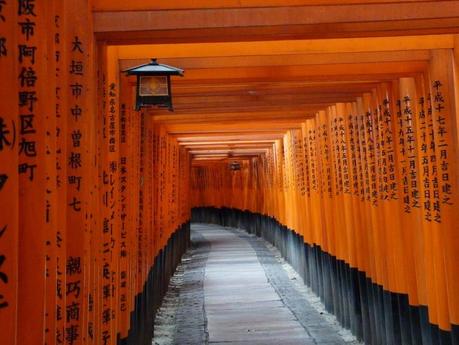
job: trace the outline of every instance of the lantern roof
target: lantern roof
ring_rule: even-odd
[[[151,59],[151,62],[146,64],[141,65],[128,69],[124,71],[129,75],[142,75],[159,76],[176,75],[183,76],[184,70],[179,68],[163,64],[159,64],[156,59]]]

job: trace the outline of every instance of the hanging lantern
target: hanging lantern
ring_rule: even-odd
[[[239,162],[235,161],[232,161],[229,165],[230,170],[233,171],[237,171],[241,170],[241,166]]]
[[[163,108],[167,108],[173,112],[170,76],[183,76],[184,70],[163,64],[159,64],[156,59],[152,59],[150,63],[134,67],[125,71],[129,75],[133,75],[137,76],[136,96],[136,102],[135,109],[138,111],[141,107],[156,106]]]

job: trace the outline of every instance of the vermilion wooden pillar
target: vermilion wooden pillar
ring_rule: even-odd
[[[442,234],[437,233],[437,252],[433,254],[438,258],[438,268],[443,267],[442,271],[445,275],[444,287],[438,286],[438,299],[443,312],[439,322],[440,327],[445,330],[451,330],[448,322],[457,326],[459,322],[459,298],[455,292],[459,285],[458,265],[455,256],[459,247],[458,222],[458,215],[454,208],[458,201],[457,189],[458,185],[457,168],[458,146],[457,107],[454,91],[458,86],[455,82],[453,52],[449,50],[438,50],[432,52],[428,74],[431,94],[433,131],[435,136],[436,147],[436,175],[434,175],[438,180],[438,185],[433,186],[438,192],[438,198],[434,201],[440,203],[441,223]]]
[[[57,294],[54,292],[57,285],[57,261],[58,249],[56,241],[57,237],[58,211],[58,192],[57,169],[56,164],[58,147],[57,136],[58,132],[57,121],[57,116],[61,115],[56,112],[57,94],[60,90],[57,89],[57,65],[56,52],[60,38],[52,40],[52,35],[47,46],[47,56],[51,58],[48,64],[46,80],[48,81],[47,93],[45,97],[46,101],[45,116],[45,158],[44,162],[46,166],[45,181],[46,186],[45,203],[45,221],[46,225],[45,260],[46,291],[45,306],[45,343],[51,345],[56,343],[56,315]],[[57,3],[54,1],[50,1],[47,10],[46,23],[47,27],[53,28],[60,36],[57,25],[62,25],[60,22],[62,14],[58,12]],[[59,18],[57,24],[55,17]]]
[[[19,104],[17,116],[17,130],[19,185],[19,207],[20,211],[19,224],[19,255],[18,269],[20,273],[18,277],[18,291],[17,340],[18,344],[43,343],[45,330],[44,324],[45,316],[45,249],[47,236],[46,232],[49,228],[46,223],[46,183],[45,179],[47,168],[45,161],[46,140],[45,127],[45,119],[48,108],[47,98],[48,94],[47,75],[47,59],[48,55],[47,44],[47,5],[41,1],[31,7],[22,6],[22,2],[15,2],[15,10],[17,14],[15,27],[18,46],[10,50],[16,53],[15,57],[17,61],[15,72],[17,76],[12,80],[19,80],[19,86],[15,98]]]
[[[93,212],[93,183],[96,172],[93,165],[95,150],[95,144],[93,127],[94,113],[93,105],[95,88],[93,62],[93,36],[86,30],[91,28],[88,13],[89,9],[88,4],[77,1],[70,1],[66,3],[65,14],[65,46],[67,57],[67,65],[65,70],[67,85],[63,85],[63,91],[67,96],[67,110],[65,115],[67,119],[67,127],[64,133],[67,147],[66,156],[66,177],[64,183],[67,189],[66,234],[66,257],[65,272],[66,278],[63,290],[66,298],[64,315],[65,323],[64,338],[66,343],[82,344],[89,343],[93,340],[94,332],[91,316],[94,306],[91,285],[91,233],[93,225],[91,219]]]
[[[0,323],[2,327],[3,341],[8,344],[17,345],[18,279],[18,256],[19,246],[18,242],[19,224],[19,187],[18,160],[20,127],[20,120],[17,116],[18,112],[17,97],[18,90],[16,46],[17,28],[17,10],[15,2],[5,3],[0,12],[0,74],[10,83],[0,82],[0,94],[5,96],[0,103],[0,207],[2,211],[0,215]]]
[[[66,267],[67,259],[66,255],[67,199],[67,169],[68,163],[67,152],[67,121],[70,110],[68,106],[67,99],[68,94],[65,89],[68,84],[67,74],[68,60],[67,52],[69,48],[66,33],[66,24],[67,22],[66,7],[63,2],[53,1],[53,12],[54,16],[52,25],[54,36],[54,44],[53,61],[55,81],[55,85],[54,114],[56,118],[55,138],[56,142],[55,156],[56,178],[56,204],[57,210],[56,215],[56,227],[54,232],[52,232],[51,244],[55,246],[55,273],[56,277],[53,291],[55,291],[55,305],[49,307],[55,309],[55,328],[53,336],[55,344],[65,344],[65,322],[64,312],[66,309],[66,295],[64,292],[66,285]]]
[[[118,289],[119,289],[117,306],[119,315],[117,323],[121,338],[126,338],[128,334],[130,319],[130,313],[132,310],[132,293],[129,288],[132,286],[131,273],[135,266],[130,262],[135,253],[132,247],[133,237],[135,237],[135,219],[133,216],[137,211],[132,207],[135,197],[134,198],[133,178],[137,163],[136,156],[133,152],[135,147],[132,143],[132,138],[137,136],[136,129],[134,126],[136,114],[132,109],[134,102],[132,98],[131,86],[128,79],[122,75],[120,77],[120,112],[119,116],[120,142],[120,164],[119,168],[120,172],[120,231],[119,280]]]

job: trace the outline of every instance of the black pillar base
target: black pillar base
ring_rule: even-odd
[[[274,218],[241,210],[225,208],[209,208],[193,208],[192,217],[192,222],[211,223],[242,229],[257,236],[261,237],[279,249],[282,255],[303,278],[305,282],[321,299],[327,310],[335,315],[344,328],[350,329],[357,338],[369,345],[459,345],[459,325],[452,325],[452,332],[444,331],[429,322],[427,306],[409,306],[408,295],[395,293],[385,290],[382,286],[375,283],[363,272],[330,254],[322,250],[320,246],[304,243],[303,237],[281,224]]]
[[[183,255],[189,247],[190,243],[190,224],[186,223],[174,232],[168,241],[167,245],[162,249],[155,259],[154,263],[150,270],[142,292],[136,296],[135,303],[135,309],[131,314],[129,335],[125,338],[118,337],[118,345],[151,345],[153,337],[154,323],[155,315],[161,304],[168,287],[170,279],[174,273]]]

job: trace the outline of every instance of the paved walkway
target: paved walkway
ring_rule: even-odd
[[[321,344],[325,345],[354,344],[354,341],[346,341],[340,336],[338,328],[325,320],[316,309],[311,306],[305,295],[297,289],[281,263],[264,241],[241,231],[213,225],[193,224],[192,229],[193,248],[185,257],[171,283],[171,288],[158,315],[155,326],[155,343],[160,345],[173,344],[195,344],[236,345],[240,344],[263,345],[278,345]]]

